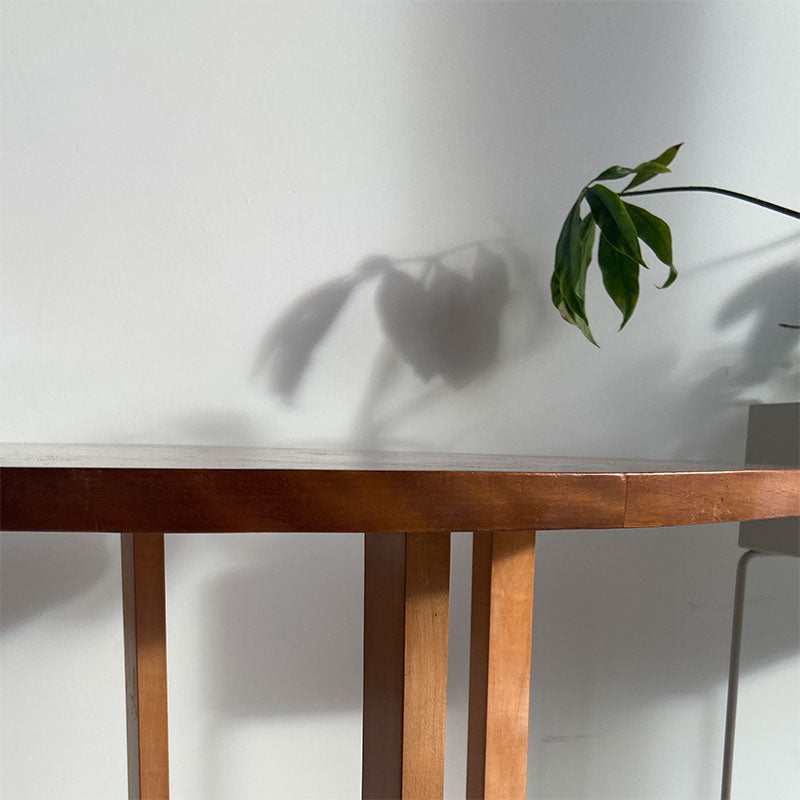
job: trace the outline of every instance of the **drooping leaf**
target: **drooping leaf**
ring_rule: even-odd
[[[597,347],[599,346],[592,334],[588,321],[585,317],[576,317],[572,322],[591,343]]]
[[[639,238],[647,244],[662,263],[668,266],[670,271],[667,280],[661,288],[665,288],[673,283],[678,275],[673,263],[671,231],[667,223],[662,219],[654,215],[645,209],[630,203],[625,202],[626,208],[636,228]]]
[[[677,269],[672,265],[670,265],[669,270],[669,274],[666,282],[659,287],[657,287],[662,289],[667,288],[672,285],[678,276]]]
[[[601,234],[598,249],[598,262],[606,291],[623,315],[623,319],[620,328],[624,327],[634,311],[639,296],[639,264],[634,260],[613,247],[605,236]]]
[[[659,174],[671,171],[667,167],[673,160],[682,146],[682,142],[669,148],[652,160],[644,162],[639,165],[633,170],[636,174],[623,191],[627,191],[640,185]]]
[[[596,185],[589,188],[586,193],[586,197],[597,225],[610,244],[622,253],[632,258],[639,263],[643,264],[636,228],[627,211],[624,203],[616,193],[602,185]]]
[[[595,344],[588,325],[588,318],[585,312],[585,290],[587,270],[591,262],[595,231],[595,223],[590,213],[581,220],[578,233],[579,245],[579,261],[571,263],[567,273],[562,275],[559,287],[559,293],[563,301],[562,316],[581,330]],[[579,308],[577,312],[572,311]]]
[[[591,246],[594,234],[594,221],[590,215],[580,220],[580,198],[572,207],[562,228],[556,247],[555,269],[551,285],[551,293],[553,301],[564,319],[577,327],[593,344],[597,344],[591,333],[585,311],[585,277],[591,258]]]
[[[580,232],[581,253],[579,269],[576,278],[576,293],[581,299],[584,309],[584,315],[576,319],[574,323],[590,342],[599,347],[591,332],[585,310],[585,287],[588,268],[591,262],[595,235],[595,221],[590,213],[581,221]]]
[[[577,289],[579,295],[585,302],[585,287],[587,270],[591,262],[593,248],[595,236],[595,222],[591,214],[587,214],[581,222],[580,232],[581,252],[581,258]]]
[[[561,295],[560,284],[560,277],[556,269],[554,269],[551,279],[550,285],[552,302],[555,307],[559,309],[562,303],[563,299]]]
[[[552,292],[554,304],[558,307],[564,303],[570,312],[569,306],[576,306],[579,313],[584,313],[579,301],[575,303],[573,298],[569,298],[570,274],[570,265],[579,262],[580,256],[580,201],[578,201],[571,208],[562,226],[556,246],[554,273],[553,279],[555,287]]]

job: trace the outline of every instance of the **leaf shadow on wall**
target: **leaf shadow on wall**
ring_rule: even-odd
[[[532,262],[510,237],[470,243],[434,254],[396,260],[384,255],[365,257],[350,274],[329,281],[302,295],[280,316],[263,337],[252,374],[263,380],[268,390],[290,405],[295,402],[320,348],[356,291],[373,283],[376,313],[383,343],[373,363],[363,396],[355,405],[354,441],[361,449],[378,448],[390,442],[390,426],[425,403],[434,394],[448,390],[459,391],[496,369],[502,359],[504,331],[511,323],[524,330],[521,350],[533,347],[532,320],[509,319],[512,294],[527,297],[541,292]],[[405,406],[378,420],[376,412],[389,388],[404,372],[414,374],[425,388]]]
[[[716,325],[718,330],[723,331],[748,318],[753,320],[741,361],[732,377],[734,385],[745,388],[765,383],[771,379],[777,370],[791,369],[793,365],[793,355],[800,337],[800,332],[785,325],[800,325],[800,261],[794,260],[785,263],[751,280],[727,301],[718,314]]]
[[[681,435],[675,449],[685,458],[707,458],[708,453],[719,449],[718,442],[740,443],[736,450],[718,454],[722,458],[738,462],[744,455],[741,422],[744,409],[752,403],[761,402],[760,397],[764,390],[777,383],[786,388],[795,399],[800,398],[800,361],[797,356],[800,331],[784,327],[782,323],[798,323],[800,315],[800,260],[791,259],[766,269],[735,292],[720,308],[714,321],[715,330],[723,335],[740,325],[748,325],[746,332],[733,350],[729,347],[714,347],[704,361],[718,365],[714,371],[690,382],[684,376],[679,382],[690,387],[682,402],[682,418],[686,423],[680,426]]]

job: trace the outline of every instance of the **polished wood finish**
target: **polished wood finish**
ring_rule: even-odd
[[[165,581],[164,554],[164,535],[156,533],[122,533],[121,550],[126,689],[129,799],[138,800],[165,800],[169,795]]]
[[[403,734],[403,800],[441,800],[444,792],[447,662],[448,646],[450,554],[450,533],[427,535],[417,533],[407,535],[406,555],[405,680]]]
[[[444,789],[444,768],[449,595],[450,533],[434,534],[379,533],[365,536],[364,686],[362,784],[362,797],[371,799],[441,800]]]
[[[800,468],[773,469],[751,469],[734,472],[686,474],[632,474],[627,477],[627,497],[624,527],[641,527],[689,525],[796,516],[800,515]]]
[[[463,455],[320,453],[232,448],[177,448],[5,445],[0,448],[0,529],[9,530],[216,532],[299,531],[402,531],[559,529],[612,528],[685,524],[795,515],[800,513],[800,470],[670,463]]]
[[[476,533],[473,538],[473,563],[467,777],[467,800],[524,800],[526,792],[533,601],[534,596],[535,532],[531,531]]]
[[[203,470],[168,469],[2,468],[2,525],[4,529],[89,531],[162,529],[165,533],[204,532],[312,532],[353,531],[374,532],[398,530],[414,532],[484,528],[562,527],[573,528],[621,526],[624,504],[624,481],[618,475],[530,473],[532,474],[337,470]]]

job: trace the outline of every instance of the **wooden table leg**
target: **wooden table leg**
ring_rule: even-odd
[[[444,788],[444,768],[449,601],[450,533],[376,533],[365,535],[364,684],[362,797],[366,800],[442,800]]]
[[[125,655],[129,799],[134,800],[167,800],[169,793],[166,639],[164,535],[156,533],[122,533],[121,538],[124,643]]]
[[[475,533],[473,539],[472,609],[469,696],[467,795],[468,800],[524,800],[526,791],[528,736],[530,707],[529,700],[535,553],[535,532],[531,531]]]

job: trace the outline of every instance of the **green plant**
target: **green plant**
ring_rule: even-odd
[[[639,268],[648,266],[642,257],[640,239],[669,270],[668,276],[661,288],[667,288],[676,280],[677,272],[673,260],[671,231],[667,223],[647,210],[622,199],[633,196],[675,192],[709,192],[736,198],[800,220],[800,212],[751,196],[712,186],[682,186],[632,191],[637,187],[657,176],[671,171],[669,167],[683,145],[677,143],[655,158],[633,167],[612,166],[601,173],[584,187],[569,212],[561,230],[556,247],[554,271],[551,280],[552,302],[566,321],[576,326],[593,344],[597,345],[591,332],[585,305],[586,274],[593,259],[595,241],[597,237],[597,260],[605,290],[622,314],[621,329],[633,314],[639,295]],[[604,183],[633,176],[622,191],[614,192]],[[589,206],[586,215],[581,217],[583,201]]]
[[[270,389],[288,402],[293,399],[316,351],[354,292],[371,281],[378,282],[375,294],[377,317],[394,354],[426,382],[439,375],[449,385],[461,388],[482,374],[498,353],[502,314],[511,294],[512,276],[529,275],[534,267],[510,233],[500,237],[466,242],[437,252],[397,257],[377,253],[361,260],[350,272],[312,289],[289,307],[265,334],[253,372],[266,374]],[[612,166],[584,186],[569,213],[558,238],[551,289],[553,303],[566,321],[576,326],[595,345],[585,309],[586,276],[597,244],[597,258],[605,289],[623,315],[621,328],[631,317],[639,296],[639,268],[645,265],[640,240],[669,268],[663,288],[670,286],[678,275],[673,262],[671,230],[665,221],[627,200],[631,196],[673,192],[709,192],[733,197],[800,220],[800,212],[733,191],[710,186],[682,186],[640,190],[636,187],[669,170],[681,144],[669,148],[656,158],[633,167]],[[631,180],[617,193],[605,184],[627,177]],[[583,217],[582,204],[589,206]]]

